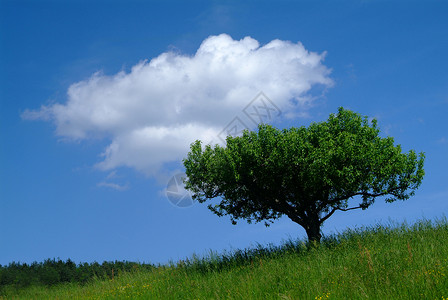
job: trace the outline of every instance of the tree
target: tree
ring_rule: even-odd
[[[424,153],[417,154],[412,150],[403,154],[400,145],[395,145],[392,137],[380,137],[376,119],[369,122],[368,118],[340,107],[338,113],[330,115],[326,122],[313,123],[308,127],[291,128],[280,130],[265,124],[258,125],[258,132],[245,131],[241,137],[227,136],[225,147],[207,145],[203,148],[200,141],[194,142],[187,156],[183,161],[186,171],[185,187],[192,192],[193,198],[201,203],[219,196],[220,202],[216,204],[209,204],[208,208],[218,216],[230,215],[232,223],[236,224],[236,219],[246,219],[248,223],[265,221],[266,227],[275,220],[285,215],[305,229],[309,241],[321,241],[321,224],[337,211],[347,211],[355,209],[366,209],[379,197],[385,198],[386,202],[409,199],[420,185],[424,174]]]

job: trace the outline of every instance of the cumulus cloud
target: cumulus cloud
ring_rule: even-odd
[[[113,189],[119,191],[124,191],[128,189],[129,188],[128,185],[122,185],[114,183],[106,182],[101,182],[96,185],[99,187],[105,187]]]
[[[235,41],[228,35],[222,34],[217,36],[211,36],[204,40],[194,55],[186,55],[174,52],[166,52],[150,60],[141,61],[128,72],[123,71],[111,76],[99,72],[92,75],[89,79],[72,84],[68,89],[66,102],[43,106],[38,110],[27,110],[21,115],[25,119],[40,119],[54,122],[57,136],[77,140],[96,138],[106,138],[111,142],[102,154],[98,167],[104,170],[112,170],[121,166],[131,167],[152,176],[166,163],[182,160],[194,140],[199,139],[206,141],[214,140],[226,124],[231,120],[262,90],[287,116],[299,112],[308,99],[307,94],[314,85],[331,86],[330,70],[322,63],[325,55],[307,51],[302,44],[279,40],[275,40],[261,46],[258,41],[250,37]]]

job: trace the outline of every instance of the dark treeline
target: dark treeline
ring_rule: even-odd
[[[100,264],[96,262],[92,263],[84,263],[76,264],[69,259],[67,261],[51,259],[48,259],[43,262],[34,262],[30,264],[24,263],[17,263],[13,262],[6,266],[0,265],[0,294],[3,287],[8,286],[14,286],[18,288],[22,288],[32,285],[40,285],[49,286],[57,284],[70,282],[83,284],[94,278],[107,279],[112,279],[124,272],[130,272],[138,270],[149,270],[154,268],[154,265],[123,261],[107,262]]]

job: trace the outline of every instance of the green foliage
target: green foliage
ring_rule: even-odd
[[[232,251],[219,255],[215,253],[201,257],[197,256],[177,263],[146,269],[142,268],[134,272],[124,272],[113,280],[96,279],[84,285],[70,283],[50,287],[32,286],[18,290],[6,290],[2,299],[210,299],[382,299],[448,299],[448,223],[446,219],[435,221],[420,221],[412,225],[400,224],[378,225],[352,229],[323,238],[321,243],[313,247],[308,247],[304,241],[299,240],[286,242],[280,246],[257,247],[249,249]]]
[[[86,263],[77,265],[69,259],[66,261],[52,259],[48,259],[41,263],[34,262],[31,264],[22,264],[13,262],[6,266],[0,266],[0,296],[4,287],[22,288],[30,286],[52,286],[61,283],[77,283],[84,284],[95,278],[104,279],[116,276],[123,272],[129,272],[136,269],[152,269],[154,266],[147,264],[141,264],[130,262],[122,262],[118,261],[112,262],[103,262],[101,265],[96,262],[90,264]]]
[[[305,228],[310,240],[320,240],[320,227],[336,210],[365,209],[372,205],[377,197],[384,197],[386,202],[408,199],[420,185],[424,175],[424,153],[417,155],[413,150],[403,154],[400,145],[395,145],[392,137],[380,138],[376,120],[369,123],[368,118],[340,107],[337,115],[331,114],[327,122],[313,123],[308,127],[291,128],[280,130],[265,124],[259,125],[258,132],[245,131],[241,137],[227,137],[226,147],[206,145],[204,149],[199,141],[193,143],[187,157],[183,162],[186,169],[186,188],[193,192],[193,198],[202,203],[212,198],[221,198],[218,204],[209,204],[208,208],[218,216],[229,215],[233,224],[238,219],[259,222],[264,221],[266,225],[284,215]],[[359,205],[349,207],[349,200],[355,198],[359,199]]]

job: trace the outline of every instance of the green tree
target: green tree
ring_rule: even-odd
[[[321,241],[321,224],[337,211],[346,211],[356,209],[366,209],[379,197],[383,197],[386,202],[409,199],[420,185],[424,174],[424,153],[417,154],[412,150],[404,154],[399,144],[395,146],[393,137],[380,137],[376,119],[369,122],[368,118],[340,107],[338,113],[330,115],[326,122],[313,123],[308,127],[291,128],[280,130],[268,125],[262,124],[258,126],[258,132],[245,131],[241,137],[227,137],[225,147],[207,145],[203,148],[200,141],[194,142],[187,156],[183,161],[186,171],[186,188],[192,192],[193,198],[201,203],[214,198],[220,198],[219,203],[213,202],[208,205],[209,209],[218,216],[229,215],[233,224],[239,219],[245,219],[248,223],[265,221],[266,227],[275,220],[285,215],[305,229],[309,241]],[[350,205],[355,201],[357,205]]]

